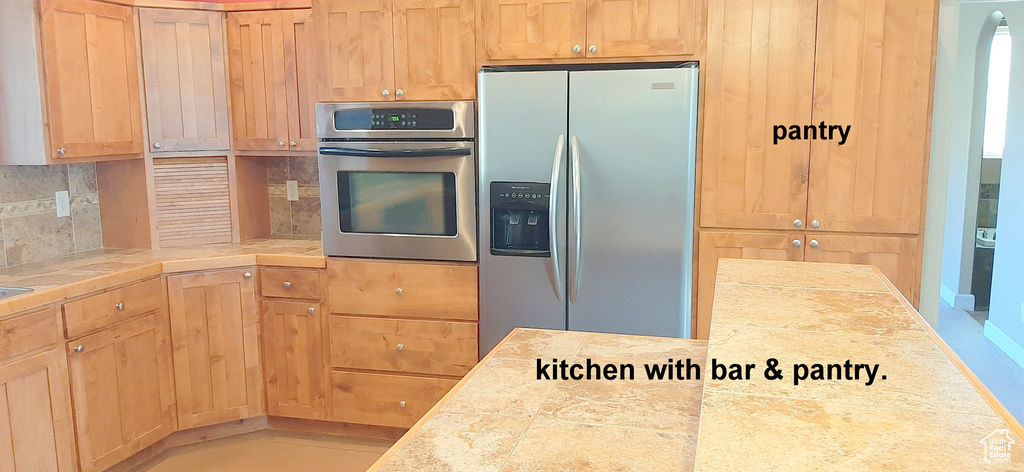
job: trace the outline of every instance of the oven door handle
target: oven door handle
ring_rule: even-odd
[[[452,147],[419,149],[366,149],[334,147],[321,147],[318,152],[323,155],[361,157],[404,158],[435,157],[462,156],[470,155],[472,152],[472,148],[466,147]]]

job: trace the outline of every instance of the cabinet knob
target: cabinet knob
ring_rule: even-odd
[[[389,90],[385,89],[382,92],[382,96],[384,97],[388,97],[390,94]]]
[[[283,284],[284,287],[286,288],[290,288],[292,284],[290,283],[292,282],[285,281]]]
[[[802,242],[798,239],[794,239],[792,242],[793,247],[800,247],[802,246]]]
[[[398,295],[402,295],[403,293],[403,289],[401,288],[396,288],[395,293]]]
[[[245,272],[243,275],[244,278],[249,279],[253,276],[252,275],[250,272]]]
[[[799,228],[803,226],[803,221],[800,219],[796,219],[793,223],[795,227]]]
[[[123,302],[116,304],[115,307],[117,310],[122,311],[125,309],[125,306]]]
[[[819,220],[815,219],[811,221],[811,227],[815,228],[819,228],[821,224]]]
[[[588,49],[589,52],[592,53],[596,53],[597,51],[597,46],[595,45],[590,45]]]
[[[396,97],[399,98],[403,97],[404,95],[404,91],[401,89],[397,89],[396,92]]]
[[[298,145],[296,141],[290,141],[290,146],[292,146],[293,147]]]
[[[153,143],[153,148],[156,149],[160,149],[162,148],[162,144],[158,142],[157,143]]]
[[[405,408],[406,406],[406,401],[401,401],[400,400],[399,405],[401,408]]]
[[[582,47],[579,45],[575,45],[572,50],[574,53],[579,54],[581,51],[582,53]]]
[[[58,149],[57,152],[60,155],[65,155],[66,153],[66,148],[62,147]]]
[[[810,246],[815,248],[819,246],[819,242],[816,240],[812,239],[809,243]]]
[[[279,147],[284,147],[286,143],[283,141],[279,141],[278,144]]]
[[[315,308],[314,307],[310,307],[307,309],[308,313],[313,314],[315,312]]]
[[[79,345],[74,348],[75,352],[76,352],[80,353],[84,351],[84,347],[83,345]]]
[[[404,349],[404,344],[398,344],[396,347],[398,351],[403,351]]]

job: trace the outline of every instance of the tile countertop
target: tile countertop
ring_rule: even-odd
[[[33,292],[0,300],[0,317],[54,302],[163,273],[257,265],[323,268],[325,264],[320,239],[259,239],[238,243],[215,244],[192,247],[151,250],[135,249],[101,249],[41,262],[0,269],[0,286],[30,287]]]
[[[382,471],[458,471],[581,470],[608,471],[923,470],[1024,470],[1024,443],[1019,425],[997,404],[988,403],[991,396],[874,267],[837,264],[733,260],[720,261],[709,341],[521,329],[516,329],[370,469]],[[690,358],[705,365],[704,381],[568,381],[536,380],[537,358],[636,364],[641,379],[643,363]],[[791,373],[795,363],[842,363],[880,364],[874,384],[867,386],[864,380],[805,381],[794,387]],[[1004,430],[1014,438],[1010,463],[986,463],[983,440]],[[712,358],[725,363],[757,363],[749,380],[715,380],[707,378]],[[777,358],[786,378],[772,381],[763,377],[766,359]]]

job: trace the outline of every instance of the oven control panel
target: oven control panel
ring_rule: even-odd
[[[455,122],[454,110],[449,109],[413,108],[387,108],[381,109],[362,108],[338,110],[334,112],[335,130],[454,130]]]

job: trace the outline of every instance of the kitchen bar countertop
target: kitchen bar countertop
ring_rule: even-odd
[[[709,341],[522,329],[516,329],[370,469],[384,471],[416,470],[425,471],[614,470],[646,471],[881,470],[1024,470],[1024,442],[1019,424],[1008,415],[881,273],[871,266],[721,259]],[[596,362],[641,364],[688,358],[705,361],[704,381],[536,380],[537,359],[582,362],[589,358]],[[809,380],[793,385],[794,364],[837,364],[844,367],[847,360],[858,380]],[[749,380],[714,380],[707,377],[713,358],[719,363],[755,364]],[[986,448],[1006,433],[1012,440],[1009,463],[986,462]],[[767,381],[763,374],[768,358],[777,358],[784,379]],[[872,385],[867,385],[867,370],[856,371],[855,364],[878,365]]]
[[[101,249],[49,260],[0,269],[0,286],[31,287],[32,292],[0,300],[0,317],[54,302],[164,273],[259,265],[320,268],[326,266],[320,239],[257,239],[239,243],[229,243],[153,250],[137,249]]]

